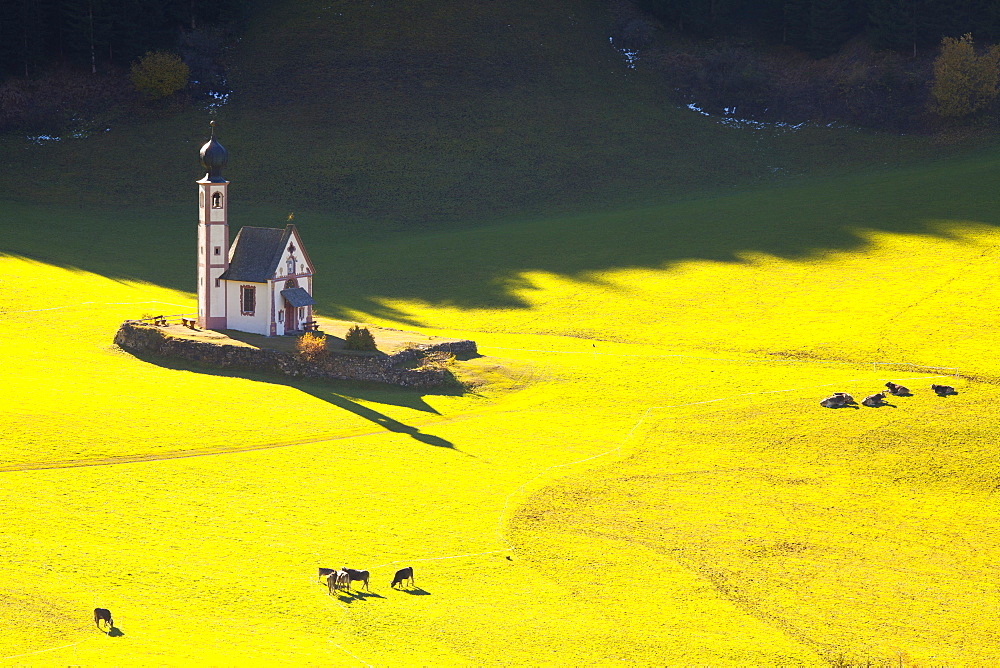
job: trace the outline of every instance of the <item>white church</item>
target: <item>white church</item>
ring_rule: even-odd
[[[197,183],[199,192],[198,257],[198,325],[211,331],[228,329],[271,336],[297,333],[314,328],[312,307],[313,266],[304,248],[295,225],[289,224],[283,228],[242,227],[230,248],[228,218],[228,182],[220,174],[228,159],[227,152],[214,136],[214,120],[212,137],[200,150],[201,163],[208,173]]]

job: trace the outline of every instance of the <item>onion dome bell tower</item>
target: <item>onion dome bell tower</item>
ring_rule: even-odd
[[[200,161],[207,174],[197,182],[199,193],[198,252],[197,274],[198,324],[205,329],[225,329],[227,325],[225,283],[220,277],[228,268],[229,233],[228,224],[228,181],[223,178],[221,172],[228,159],[228,153],[214,136],[215,121],[211,121],[212,130],[210,139],[200,150]]]

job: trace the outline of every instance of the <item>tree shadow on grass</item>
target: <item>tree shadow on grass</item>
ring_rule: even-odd
[[[350,397],[370,402],[403,407],[435,415],[441,415],[436,409],[425,401],[424,396],[461,396],[465,392],[457,383],[447,385],[437,390],[421,391],[366,382],[336,381],[325,383],[290,379],[274,374],[256,373],[202,366],[185,360],[130,353],[138,359],[166,369],[199,373],[215,376],[237,378],[293,388],[320,400],[361,417],[390,432],[404,434],[423,444],[461,452],[454,444],[443,438],[422,431],[354,401]],[[468,453],[461,453],[471,457]]]
[[[350,224],[327,212],[302,213],[310,222],[301,228],[319,272],[314,294],[325,316],[346,318],[359,313],[419,325],[419,318],[395,305],[412,302],[463,309],[531,309],[532,273],[541,272],[597,284],[603,271],[634,268],[661,270],[689,261],[747,264],[757,254],[810,263],[832,251],[856,252],[872,246],[871,231],[964,241],[960,230],[967,222],[986,229],[1000,226],[985,157],[975,155],[898,171],[862,173],[736,192],[718,191],[698,199],[677,199],[632,210],[609,202],[607,212],[583,205],[574,213],[531,212],[530,207],[490,221],[486,216],[456,219],[429,234],[368,231],[376,224],[364,218]],[[183,218],[184,207],[163,207],[145,213],[142,234],[136,234],[134,216],[114,210],[79,211],[42,205],[18,205],[9,224],[0,224],[6,252],[66,267],[75,267],[120,280],[139,280],[187,291],[193,290],[191,253],[186,236],[168,221]],[[240,218],[245,225],[267,225],[272,209],[247,205]],[[46,229],[46,234],[25,234],[24,230]]]

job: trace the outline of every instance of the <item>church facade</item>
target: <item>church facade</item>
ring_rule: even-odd
[[[201,162],[207,173],[197,182],[199,207],[197,273],[198,325],[214,331],[228,329],[271,336],[299,333],[313,327],[313,266],[304,248],[296,226],[289,224],[282,228],[243,227],[229,246],[228,183],[220,174],[228,159],[228,153],[215,138],[213,126],[212,138],[200,149]]]

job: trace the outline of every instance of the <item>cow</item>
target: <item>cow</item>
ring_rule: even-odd
[[[819,403],[819,405],[825,408],[840,408],[844,406],[849,406],[854,403],[854,399],[850,395],[843,392],[834,392],[833,395],[828,397]]]
[[[111,613],[108,609],[100,608],[95,608],[94,613],[94,621],[98,628],[101,629],[100,621],[104,621],[110,629],[106,633],[110,633],[110,630],[114,626]]]
[[[370,573],[365,570],[350,569],[344,566],[341,570],[347,574],[350,582],[357,581],[361,581],[365,589],[369,591],[368,584]]]
[[[333,569],[327,569],[332,571],[326,575],[326,580],[329,592],[331,594],[341,589],[348,590],[349,592],[350,576],[345,570],[333,571]]]
[[[896,396],[910,396],[910,391],[906,387],[896,384],[890,381],[885,384],[885,385],[890,393]]]
[[[334,571],[327,575],[326,579],[329,593],[332,594],[342,588],[345,589],[349,589],[349,577],[342,571]]]
[[[955,387],[943,385],[933,384],[932,383],[931,388],[938,396],[945,396],[953,394],[957,394],[954,388]]]
[[[390,586],[394,589],[397,584],[403,585],[404,581],[409,580],[410,586],[414,586],[413,571],[412,567],[407,567],[397,571]]]
[[[336,573],[336,569],[320,567],[318,569],[318,582],[323,582],[330,574]]]
[[[862,405],[870,407],[876,407],[882,405],[884,401],[886,392],[883,391],[869,396],[862,401]]]

